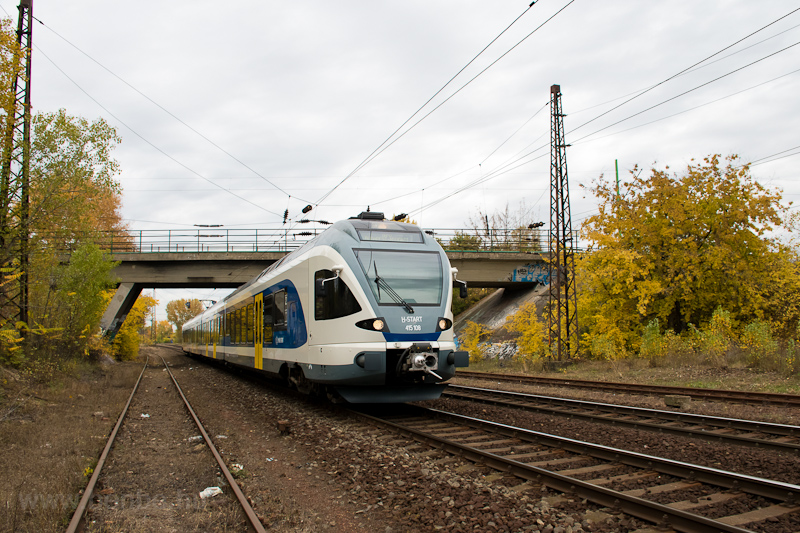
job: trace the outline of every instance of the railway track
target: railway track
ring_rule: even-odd
[[[788,425],[643,408],[514,392],[450,385],[441,397],[472,401],[581,419],[617,426],[631,427],[675,435],[696,437],[708,441],[729,443],[770,449],[792,453],[800,453],[800,427]]]
[[[515,490],[525,490],[529,481],[600,504],[663,527],[670,527],[683,532],[743,532],[745,525],[786,521],[793,532],[800,529],[800,486],[646,455],[547,434],[447,412],[406,405],[401,411],[376,413],[358,412],[360,416],[421,442],[518,477],[520,481]]]
[[[562,387],[591,389],[647,395],[684,395],[700,400],[717,400],[753,404],[800,407],[800,395],[776,393],[738,391],[729,390],[694,388],[611,382],[604,382],[523,375],[481,372],[459,370],[455,377],[493,380]]]
[[[83,529],[87,510],[95,494],[95,490],[101,475],[105,473],[103,469],[121,428],[128,418],[129,411],[149,364],[149,357],[143,368],[127,402],[120,415],[110,435],[85,489],[82,497],[67,528],[67,533],[73,533]],[[219,469],[233,492],[247,520],[249,527],[258,533],[266,532],[252,507],[242,492],[207,432],[183,392],[169,366],[162,356],[161,360],[170,379],[205,442],[215,459]]]

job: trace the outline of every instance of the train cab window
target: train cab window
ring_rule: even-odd
[[[254,343],[254,304],[251,303],[245,308],[246,318],[247,343]]]
[[[263,302],[263,342],[270,345],[273,341],[273,332],[274,328],[273,315],[273,309],[274,295],[269,295],[264,297]]]
[[[274,322],[274,327],[277,329],[286,329],[287,325],[286,311],[287,307],[287,291],[284,289],[274,293],[274,302],[273,306]]]
[[[361,307],[345,282],[340,278],[335,276],[334,272],[330,270],[320,270],[315,273],[315,320],[328,320],[348,316],[361,311]]]

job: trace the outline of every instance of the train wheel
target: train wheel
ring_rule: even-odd
[[[306,379],[302,369],[298,366],[293,366],[289,372],[289,381],[296,390],[304,394],[311,394],[314,389],[314,384]]]

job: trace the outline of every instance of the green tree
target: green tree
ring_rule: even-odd
[[[61,330],[60,335],[40,336],[35,339],[35,346],[43,349],[51,339],[63,347],[65,342],[79,353],[84,352],[91,335],[97,332],[103,308],[102,292],[111,284],[110,272],[114,266],[102,251],[109,232],[124,229],[120,211],[120,187],[114,179],[120,168],[111,154],[119,139],[114,129],[101,119],[91,122],[83,118],[70,116],[62,109],[55,113],[38,114],[34,117],[31,156],[31,256],[29,265],[30,319],[32,325]]]
[[[766,189],[753,178],[747,165],[738,165],[737,156],[728,156],[723,167],[717,154],[698,163],[692,162],[682,175],[670,174],[668,169],[653,168],[648,176],[635,169],[619,195],[615,185],[601,179],[588,189],[600,200],[599,213],[586,221],[583,227],[584,234],[592,244],[592,251],[578,261],[581,322],[587,344],[622,350],[638,348],[644,325],[655,319],[678,334],[690,326],[707,324],[718,307],[731,310],[732,323],[744,323],[755,318],[768,317],[787,329],[797,328],[797,302],[800,286],[795,254],[772,237],[772,230],[781,226],[784,212],[779,192]],[[791,301],[790,313],[781,315],[773,302],[778,288],[787,291],[782,297]]]
[[[480,250],[482,241],[480,235],[471,235],[460,231],[456,231],[453,237],[447,242],[441,245],[447,250],[468,250],[473,251]]]
[[[27,270],[29,293],[28,324],[14,326],[40,335],[29,336],[29,347],[40,355],[55,353],[67,358],[75,353],[85,353],[91,334],[96,331],[99,319],[98,304],[102,290],[110,283],[109,273],[113,265],[103,255],[99,247],[105,247],[109,232],[125,230],[120,211],[120,188],[114,177],[119,171],[119,165],[110,155],[120,140],[114,129],[101,119],[91,122],[83,118],[70,116],[62,109],[55,113],[37,114],[32,120],[32,139],[30,157],[29,262]],[[18,274],[6,264],[2,273],[8,278]],[[61,351],[66,341],[77,352]],[[5,224],[3,229],[7,233],[12,224]],[[2,242],[14,241],[13,234]]]
[[[42,324],[47,328],[59,328],[60,338],[75,347],[85,346],[89,336],[96,332],[107,301],[102,294],[113,286],[111,271],[115,264],[108,260],[98,245],[90,243],[81,243],[72,253],[68,263],[57,266],[50,271],[50,293],[45,297],[44,306],[49,313],[41,317]]]
[[[119,172],[119,164],[112,156],[112,152],[121,139],[113,128],[101,118],[91,122],[84,118],[68,115],[63,108],[54,113],[37,114],[33,119],[33,138],[31,150],[31,224],[45,239],[69,248],[70,244],[88,239],[104,241],[106,232],[124,230],[125,226],[119,213],[121,188],[115,177]]]
[[[167,320],[175,326],[178,335],[180,336],[183,324],[192,318],[202,313],[204,309],[200,301],[196,299],[187,300],[185,299],[169,301],[166,306]]]

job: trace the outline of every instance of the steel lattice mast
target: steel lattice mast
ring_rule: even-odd
[[[27,323],[28,317],[29,221],[29,160],[31,141],[31,83],[32,17],[32,0],[21,0],[18,7],[19,13],[17,36],[19,60],[24,59],[24,73],[18,72],[13,76],[6,110],[2,165],[0,172],[0,266],[4,267],[4,274],[8,277],[18,276],[18,292],[7,285],[0,289],[0,311],[4,317]]]
[[[560,85],[552,85],[550,102],[551,110],[551,167],[550,212],[549,311],[549,345],[551,357],[558,361],[566,361],[578,352],[578,343],[577,298],[576,291],[574,257],[574,236],[572,231],[567,168],[563,118]]]

